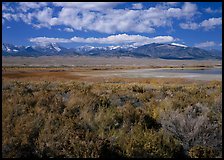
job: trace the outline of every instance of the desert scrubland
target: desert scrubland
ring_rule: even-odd
[[[2,147],[3,157],[22,157],[35,158],[40,157],[44,158],[49,157],[93,157],[110,158],[133,157],[158,158],[173,158],[222,157],[222,80],[202,80],[183,78],[163,78],[121,77],[109,75],[110,71],[119,71],[136,69],[141,68],[158,68],[158,66],[148,65],[114,65],[110,66],[106,65],[100,67],[96,65],[84,66],[53,66],[49,67],[33,66],[20,66],[16,64],[13,66],[2,65]],[[192,63],[186,62],[184,68],[193,67],[209,67],[220,66],[219,62],[213,62],[209,63]],[[166,63],[158,63],[164,68],[181,68],[183,63],[178,61],[178,65],[169,65],[170,61]]]

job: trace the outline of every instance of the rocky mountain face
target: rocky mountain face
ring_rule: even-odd
[[[112,56],[120,57],[124,56],[133,57],[146,57],[151,58],[174,59],[222,59],[222,52],[217,50],[204,50],[199,48],[193,47],[188,47],[184,45],[174,44],[176,43],[167,44],[153,43],[140,46],[136,47],[137,46],[111,46],[103,47],[83,46],[76,48],[70,48],[70,49],[62,47],[55,43],[44,44],[33,46],[17,46],[10,44],[6,44],[2,43],[2,55],[5,56],[36,56],[34,57],[41,56],[50,56],[59,55],[63,56],[70,55],[74,55],[95,56],[114,57]]]
[[[161,44],[154,43],[145,45],[139,47],[134,50],[135,54],[139,54],[153,58],[173,59],[207,59],[211,58],[212,59],[221,58],[221,54],[215,54],[212,52],[198,48],[194,47],[176,46],[178,45],[168,44]]]

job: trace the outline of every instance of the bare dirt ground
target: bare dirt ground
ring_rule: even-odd
[[[3,80],[22,80],[27,81],[32,80],[41,81],[45,80],[54,81],[62,81],[75,80],[80,81],[99,82],[120,82],[118,83],[125,82],[143,82],[162,79],[170,79],[174,83],[179,80],[183,81],[204,80],[222,80],[222,75],[220,74],[215,75],[209,74],[205,74],[177,73],[173,73],[161,72],[154,70],[147,69],[147,72],[142,69],[114,69],[98,70],[91,68],[80,68],[76,67],[70,68],[41,68],[31,67],[33,68],[25,67],[2,67],[2,76]]]
[[[2,148],[3,157],[15,157],[19,158],[25,155],[38,158],[45,157],[99,157],[103,154],[110,155],[116,154],[121,157],[150,157],[179,158],[175,155],[181,155],[180,159],[186,157],[183,153],[198,153],[198,148],[204,153],[211,153],[210,157],[222,157],[222,86],[220,80],[211,80],[207,81],[189,78],[189,70],[191,75],[195,73],[203,74],[207,80],[217,74],[221,76],[221,61],[174,61],[141,59],[121,60],[101,58],[89,58],[79,57],[52,59],[52,57],[30,58],[9,57],[3,60],[2,73],[2,110],[3,138]],[[208,72],[210,70],[219,68],[219,72]],[[167,70],[178,71],[174,73]],[[202,134],[191,134],[193,133],[204,133]]]
[[[44,56],[40,57],[2,57],[2,65],[5,66],[77,66],[130,66],[148,67],[169,66],[207,66],[222,65],[222,61],[218,60],[170,60],[158,59],[138,58],[124,57],[120,58],[112,57],[108,58],[102,57],[91,57],[79,56],[75,57],[63,56]]]
[[[132,81],[137,82],[148,81],[154,79],[169,79],[173,81],[172,79],[178,80],[177,79],[186,81],[193,80],[220,80],[222,79],[221,75],[199,74],[168,73],[164,73],[158,72],[154,69],[168,68],[185,69],[203,69],[222,66],[222,61],[214,60],[170,60],[156,59],[132,58],[128,57],[118,58],[89,57],[66,57],[53,56],[49,57],[40,57],[36,58],[32,57],[2,57],[2,78],[8,80],[23,80],[27,81],[32,80],[48,80],[53,81],[58,80],[62,81],[73,80],[83,81],[100,82],[123,82]],[[146,72],[145,73],[144,69],[151,69]]]

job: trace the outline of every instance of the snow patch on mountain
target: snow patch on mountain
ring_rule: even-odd
[[[84,55],[89,56],[87,55],[96,56],[116,56],[120,57],[120,56],[143,57],[157,58],[172,59],[207,59],[205,58],[220,59],[222,56],[222,52],[212,51],[207,51],[199,48],[191,47],[187,47],[186,45],[175,43],[170,44],[166,43],[165,44],[159,43],[154,43],[148,44],[141,46],[132,45],[128,44],[129,45],[113,46],[100,46],[102,47],[96,46],[97,47],[91,46],[83,46],[69,49],[62,47],[55,43],[41,44],[34,46],[17,46],[10,44],[6,44],[2,43],[2,51],[3,55],[22,56],[38,56],[45,55],[49,56],[58,55]]]
[[[188,46],[181,44],[175,43],[171,43],[171,45],[182,47],[188,47]]]
[[[56,43],[52,43],[52,47],[59,52],[62,50],[59,48],[59,47]]]

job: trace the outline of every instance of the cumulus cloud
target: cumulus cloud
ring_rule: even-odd
[[[135,9],[142,9],[143,7],[144,6],[140,3],[134,3],[136,4],[132,4],[132,8]]]
[[[197,10],[197,5],[189,2],[185,2],[183,6],[181,11],[182,11],[184,15],[185,13],[187,17],[190,18],[196,14]]]
[[[163,2],[167,4],[165,5],[175,6],[179,4],[179,2]]]
[[[199,25],[196,23],[181,23],[180,26],[182,29],[186,29],[195,30],[199,28]]]
[[[207,41],[205,42],[200,43],[194,45],[196,46],[194,47],[203,48],[213,47],[217,45],[214,41]]]
[[[151,7],[145,10],[137,10],[119,9],[115,9],[105,10],[103,13],[99,12],[84,11],[79,9],[63,7],[57,19],[58,24],[63,24],[73,28],[77,30],[92,30],[104,33],[108,33],[113,34],[117,32],[127,32],[129,31],[141,33],[146,32],[150,33],[155,32],[155,27],[160,27],[171,26],[172,22],[171,21],[172,18],[191,17],[195,14],[197,9],[196,5],[189,3],[185,3],[182,8],[172,8],[166,9]],[[188,8],[191,7],[191,9]]]
[[[42,10],[37,12],[35,16],[35,17],[39,22],[38,26],[41,27],[48,27],[48,28],[54,25],[55,23],[54,18],[52,18],[53,10],[49,7],[47,7]]]
[[[98,11],[107,9],[111,9],[119,4],[123,3],[121,2],[53,2],[54,5],[57,6],[69,8],[76,8],[88,10],[94,10]]]
[[[137,35],[117,34],[119,35],[112,35],[105,38],[86,38],[74,37],[70,39],[74,42],[95,43],[106,44],[130,44],[130,43],[135,45],[139,45],[151,43],[161,43],[170,42],[174,41],[174,38],[170,36],[159,36],[151,38],[145,36]]]
[[[21,6],[23,6],[23,10],[29,12],[23,13],[18,13],[14,14],[6,15],[8,13],[3,13],[6,20],[21,20],[30,25],[40,28],[45,27],[50,28],[53,26],[63,26],[67,28],[72,28],[73,30],[92,31],[96,31],[98,32],[112,34],[128,32],[145,33],[151,33],[155,32],[157,27],[171,27],[174,19],[178,19],[182,18],[185,19],[192,18],[197,12],[197,5],[189,2],[184,3],[184,4],[181,8],[175,7],[162,8],[160,7],[151,7],[147,9],[140,9],[136,10],[130,9],[114,9],[120,3],[114,2],[53,2],[52,4],[58,7],[56,11],[51,8],[53,6],[45,6],[48,4],[33,2],[27,9],[28,4],[24,2]],[[38,8],[38,10],[28,10],[31,8]],[[57,13],[53,15],[54,11]],[[136,6],[139,8],[141,6]],[[139,5],[140,3],[136,3]]]
[[[207,20],[204,20],[200,25],[206,29],[207,30],[215,28],[217,26],[222,25],[222,18],[221,17],[219,18],[211,18]]]
[[[71,42],[71,40],[62,38],[55,38],[41,37],[38,37],[34,38],[30,38],[29,41],[35,43],[67,43]]]
[[[39,8],[47,6],[49,4],[46,2],[19,2],[19,9],[23,11],[24,12],[26,12],[31,9],[39,9]]]
[[[214,10],[209,7],[204,10],[206,11],[204,12],[213,14],[218,13],[222,13],[222,10],[220,9],[216,9]]]
[[[6,11],[7,9],[8,8],[4,5],[6,4],[2,4],[2,11]]]
[[[21,20],[26,23],[29,24],[34,25],[31,23],[33,19],[36,15],[35,13],[26,13],[28,14],[20,13],[16,14],[10,13],[2,13],[2,18],[6,20],[10,21],[12,20],[17,21]]]
[[[9,13],[2,13],[2,18],[9,21],[14,20],[14,21],[18,21],[19,20],[19,16],[15,14]]]
[[[49,28],[53,25],[55,24],[55,18],[52,18],[53,11],[50,7],[46,7],[42,10],[28,13],[15,13],[17,14],[11,13],[2,13],[2,18],[7,20],[9,21],[13,20],[18,21],[20,20],[26,23],[38,28],[45,27]],[[33,23],[33,20],[35,20],[39,23]]]
[[[208,30],[213,29],[218,26],[221,26],[222,24],[222,18],[220,17],[218,18],[210,18],[207,20],[205,20],[200,23],[191,22],[187,23],[181,23],[180,26],[182,29],[186,29],[195,30],[201,28],[205,29],[203,30]]]
[[[136,46],[145,44],[154,43],[164,43],[173,42],[177,40],[171,36],[162,36],[152,37],[152,38],[144,36],[138,35],[116,34],[118,35],[112,35],[107,37],[101,38],[96,38],[92,37],[88,38],[76,37],[76,36],[69,39],[59,38],[38,37],[34,38],[29,38],[30,42],[39,43],[70,43],[74,42],[79,43],[88,43],[107,44],[132,44]]]
[[[15,10],[11,7],[6,4],[3,3],[2,6],[2,11],[13,12],[15,12]]]
[[[65,28],[64,31],[69,32],[73,32],[75,31],[71,28]]]

